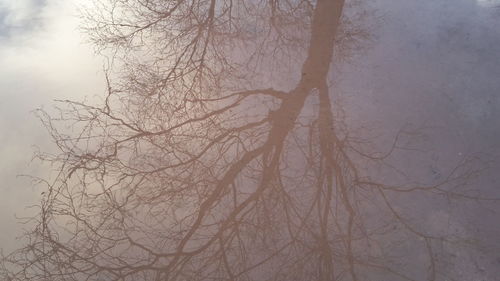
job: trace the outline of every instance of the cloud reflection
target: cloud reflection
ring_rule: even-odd
[[[36,108],[45,105],[52,105],[51,100],[58,98],[69,98],[80,99],[84,96],[92,96],[99,93],[102,85],[102,62],[94,56],[89,46],[82,44],[82,38],[77,30],[78,20],[75,16],[77,1],[47,0],[0,0],[0,150],[2,158],[0,162],[1,195],[0,199],[0,224],[2,228],[0,235],[0,247],[7,251],[15,247],[15,236],[19,235],[21,230],[13,215],[22,215],[28,211],[24,207],[37,201],[39,192],[29,187],[29,182],[17,175],[22,174],[38,174],[43,173],[33,165],[29,165],[34,149],[33,144],[45,150],[48,145],[48,136],[36,118],[30,112]]]

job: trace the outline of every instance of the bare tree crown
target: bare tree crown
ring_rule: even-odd
[[[95,7],[83,13],[84,29],[98,49],[111,56],[117,67],[108,76],[108,92],[101,106],[64,100],[58,117],[39,111],[41,118],[59,149],[59,155],[39,155],[56,166],[61,172],[55,181],[49,182],[33,230],[26,234],[28,245],[4,258],[4,280],[354,280],[365,280],[376,273],[402,280],[416,278],[397,267],[397,259],[386,253],[390,248],[385,241],[405,235],[419,241],[426,256],[421,267],[427,280],[440,280],[433,246],[436,241],[452,241],[448,238],[419,230],[391,202],[393,194],[408,192],[463,196],[452,189],[475,174],[464,162],[440,182],[429,185],[390,185],[379,182],[364,169],[367,162],[381,163],[402,145],[406,131],[402,129],[386,152],[370,153],[349,131],[340,116],[341,108],[331,100],[330,68],[333,60],[340,59],[348,44],[366,36],[365,32],[348,24],[353,20],[345,15],[345,0],[288,1],[198,0],[95,0]],[[70,132],[63,127],[72,125]]]

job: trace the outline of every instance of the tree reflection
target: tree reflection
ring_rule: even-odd
[[[34,228],[26,234],[28,245],[4,258],[4,280],[368,280],[377,274],[404,280],[438,279],[438,265],[434,251],[435,243],[455,242],[456,238],[430,233],[417,227],[393,205],[393,193],[423,193],[468,197],[454,189],[475,174],[464,161],[440,182],[429,185],[392,185],[377,181],[367,166],[381,163],[402,146],[409,132],[402,129],[387,152],[369,152],[358,139],[352,136],[341,118],[342,108],[331,100],[330,67],[334,59],[342,59],[349,45],[355,47],[366,34],[352,25],[352,18],[345,15],[343,0],[241,1],[237,0],[121,1],[109,0],[95,3],[97,8],[85,14],[87,31],[97,47],[115,52],[113,58],[120,67],[119,78],[108,80],[108,92],[102,106],[61,100],[60,116],[51,116],[40,110],[40,116],[61,152],[56,155],[39,155],[59,168],[60,173],[55,181],[46,183],[47,187]],[[416,242],[426,253],[421,266],[423,275],[408,274],[398,262],[401,255],[387,241],[401,241],[403,236]]]

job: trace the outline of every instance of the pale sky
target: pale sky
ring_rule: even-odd
[[[49,150],[49,137],[31,111],[39,107],[50,108],[52,99],[65,98],[81,99],[85,96],[94,96],[102,93],[102,60],[94,56],[91,46],[83,44],[83,38],[77,30],[78,19],[75,17],[77,1],[61,0],[0,0],[0,156],[0,215],[0,248],[11,249],[15,236],[20,234],[21,227],[16,222],[14,215],[21,215],[26,211],[25,207],[36,202],[40,192],[30,186],[29,181],[17,176],[21,174],[41,174],[37,163],[29,164],[36,145]]]
[[[375,0],[373,5],[381,16],[382,21],[377,28],[373,46],[352,65],[345,69],[341,86],[345,92],[345,101],[354,104],[355,119],[378,121],[388,128],[399,129],[405,122],[425,119],[445,129],[431,141],[436,147],[438,162],[445,162],[455,155],[469,151],[480,151],[494,157],[500,157],[500,28],[500,0]],[[91,46],[83,44],[84,37],[77,31],[76,5],[83,0],[0,0],[0,219],[0,247],[7,251],[16,245],[15,236],[20,234],[21,226],[17,224],[14,215],[25,213],[25,206],[36,202],[40,193],[17,174],[41,174],[36,164],[29,164],[35,145],[49,149],[50,140],[41,125],[30,112],[39,107],[50,108],[53,98],[79,99],[103,94],[103,60],[93,54]],[[500,268],[500,255],[497,260],[495,252],[500,230],[497,213],[478,210],[456,219],[457,227],[469,232],[478,231],[476,235],[490,251],[479,254],[485,263],[483,273],[470,273],[469,278],[489,278],[494,275],[493,268]],[[482,181],[485,189],[500,197],[500,179],[495,172],[489,172]],[[438,224],[441,217],[449,220],[451,215],[440,209],[430,222]],[[500,211],[498,206],[490,208]]]

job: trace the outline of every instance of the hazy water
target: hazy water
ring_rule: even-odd
[[[418,175],[438,175],[463,154],[481,151],[488,159],[496,160],[474,185],[484,190],[491,196],[500,196],[497,171],[500,165],[496,159],[500,154],[500,63],[500,12],[496,6],[498,1],[449,0],[397,1],[386,0],[370,3],[378,17],[373,28],[374,34],[372,43],[348,65],[341,66],[338,80],[339,96],[346,105],[349,122],[354,126],[366,125],[377,129],[385,138],[407,123],[424,124],[431,127],[426,145],[430,150],[418,164],[406,163],[409,158],[396,159],[411,168],[416,167]],[[86,64],[91,55],[85,46],[78,54],[67,50],[78,46],[79,37],[51,26],[28,32],[21,40],[17,37],[2,38],[0,49],[0,98],[0,131],[5,132],[0,135],[2,159],[0,163],[1,188],[0,247],[10,249],[15,242],[13,237],[21,228],[15,225],[13,217],[15,212],[22,212],[24,205],[35,202],[40,192],[29,187],[27,181],[17,178],[17,174],[40,172],[35,168],[27,168],[26,164],[31,154],[33,144],[46,147],[45,134],[28,111],[56,97],[80,96],[99,91],[97,87],[100,63]],[[463,208],[449,209],[445,206],[422,205],[414,210],[424,209],[428,224],[439,230],[448,221],[447,227],[470,235],[481,241],[473,251],[457,249],[456,265],[465,266],[464,279],[479,278],[495,281],[499,273],[498,240],[500,229],[497,225],[499,208],[498,203],[465,204]],[[51,19],[66,16],[66,12],[52,7]],[[51,44],[50,32],[61,35],[57,44]]]

